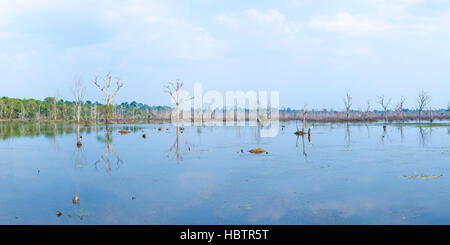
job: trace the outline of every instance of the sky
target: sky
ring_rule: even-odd
[[[134,0],[0,0],[0,96],[43,99],[57,94],[64,99],[73,100],[72,90],[75,77],[81,77],[87,89],[87,100],[102,101],[102,95],[93,84],[92,80],[109,72],[126,82],[116,98],[115,103],[136,101],[152,105],[171,105],[170,101],[162,86],[178,78],[185,83],[186,90],[193,92],[193,83],[203,83],[203,90],[233,91],[240,90],[247,91],[252,90],[279,91],[281,107],[302,108],[304,104],[313,109],[344,109],[343,99],[348,92],[353,98],[353,108],[364,110],[369,99],[373,109],[382,109],[376,102],[379,94],[392,99],[391,107],[396,105],[402,96],[406,99],[405,106],[415,109],[417,96],[422,89],[432,96],[431,107],[446,109],[450,102],[450,2],[446,0],[327,0],[320,1],[306,0],[267,1],[263,0],[236,0],[218,1],[210,0],[168,1]]]

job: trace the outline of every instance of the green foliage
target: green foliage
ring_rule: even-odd
[[[10,98],[6,97],[0,97],[0,120],[54,120],[54,116],[56,113],[56,120],[62,120],[71,121],[76,120],[77,102],[60,100],[58,101],[53,97],[48,97],[43,100]],[[110,105],[110,111],[112,114],[112,119],[149,119],[156,114],[155,113],[167,110],[171,110],[171,108],[167,106],[151,106],[133,101],[132,103],[123,103],[119,105]],[[87,101],[81,104],[81,120],[86,121],[97,119],[103,119],[106,114],[106,106],[98,102]]]

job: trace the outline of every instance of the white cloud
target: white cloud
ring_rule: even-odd
[[[217,23],[222,24],[232,29],[236,30],[241,29],[261,31],[268,31],[278,33],[282,32],[289,33],[298,32],[301,28],[303,24],[298,21],[290,21],[282,14],[277,10],[271,10],[263,11],[251,8],[247,10],[242,13],[238,14],[220,14],[215,16],[214,19]]]
[[[90,0],[81,2],[70,0],[63,1],[49,0],[1,0],[0,5],[0,38],[15,35],[6,31],[15,31],[15,24],[24,21],[30,21],[30,16],[41,16],[40,23],[45,23],[45,19],[54,15],[63,15],[66,11],[71,16],[82,16],[87,20],[79,25],[90,24],[108,32],[108,36],[96,43],[91,43],[87,46],[69,47],[80,52],[84,49],[89,50],[94,47],[107,49],[111,52],[127,50],[131,52],[144,53],[154,50],[183,59],[194,60],[210,59],[221,55],[226,50],[224,43],[216,39],[204,28],[183,17],[167,2],[133,0],[116,2],[112,3],[107,0],[94,1]],[[8,29],[2,29],[2,23],[8,24]],[[105,35],[103,32],[97,35]]]
[[[309,23],[312,28],[329,32],[340,32],[352,35],[361,35],[374,34],[382,32],[394,28],[386,24],[381,21],[371,19],[361,15],[352,15],[348,13],[338,13],[332,18],[321,16],[313,19]]]
[[[275,10],[269,10],[265,12],[259,11],[255,9],[248,9],[246,12],[252,19],[258,22],[263,23],[276,23],[281,24],[285,23],[286,19],[279,11]]]
[[[147,4],[134,5],[111,8],[104,12],[103,17],[104,22],[114,30],[115,36],[113,45],[118,46],[129,46],[143,45],[143,48],[148,48],[150,49],[158,47],[170,52],[183,59],[196,60],[212,59],[224,53],[226,48],[221,41],[217,40],[206,30],[202,27],[194,24],[181,16],[179,16],[169,8],[160,4]]]

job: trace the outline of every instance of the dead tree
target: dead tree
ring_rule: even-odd
[[[183,104],[193,99],[194,99],[194,97],[180,98],[181,88],[183,87],[184,83],[179,81],[178,78],[176,82],[177,83],[173,83],[169,82],[168,85],[164,86],[166,88],[165,92],[169,94],[171,98],[174,102],[176,105],[176,118],[178,122],[179,116],[180,108],[182,108]],[[179,100],[183,99],[182,100],[182,101]]]
[[[304,133],[306,132],[306,128],[307,112],[307,105],[304,105],[303,114],[303,119],[302,132]]]
[[[402,120],[403,122],[403,108],[405,100],[402,96],[399,102],[396,107],[397,114],[398,120]]]
[[[41,120],[41,104],[39,104],[38,107],[38,111],[36,113],[36,120],[39,121]]]
[[[13,121],[13,117],[14,109],[12,103],[10,105],[9,117],[10,121]]]
[[[384,95],[380,96],[378,96],[378,103],[382,106],[384,113],[384,117],[386,123],[388,121],[387,110],[388,107],[392,99],[391,98],[387,100],[386,100]]]
[[[296,123],[297,131],[293,133],[298,136],[306,134],[306,130],[307,116],[307,106],[305,103],[302,114],[303,120],[302,130],[300,132],[298,125],[298,115],[296,118]]]
[[[350,111],[352,105],[351,103],[352,97],[347,93],[345,100],[344,98],[344,103],[346,110],[346,115],[347,121],[349,121]]]
[[[111,105],[114,99],[119,91],[123,86],[124,84],[121,80],[120,78],[116,77],[115,79],[116,87],[114,91],[110,91],[113,79],[110,73],[108,73],[100,82],[97,76],[93,82],[96,87],[102,92],[104,93],[106,102],[106,125],[109,125],[110,115]]]
[[[429,108],[430,112],[429,114],[430,118],[430,122],[433,122],[433,114],[432,107]]]
[[[430,103],[431,99],[431,98],[425,91],[421,91],[417,99],[418,105],[419,118],[419,122],[421,122],[421,115],[425,107]]]
[[[21,111],[19,115],[21,121],[23,122],[25,118],[25,114],[26,114],[24,105],[25,104],[21,103]]]
[[[56,121],[57,119],[57,113],[58,115],[57,107],[57,103],[59,99],[60,96],[59,91],[56,91],[55,97],[54,98],[52,107],[53,109],[52,108],[53,114],[53,120]]]
[[[79,123],[81,118],[81,111],[83,102],[85,98],[86,90],[86,89],[82,81],[81,77],[79,78],[75,78],[73,92],[72,90],[76,105],[76,110],[75,114],[76,122]]]
[[[367,103],[367,108],[363,115],[363,119],[366,120],[368,119],[368,117],[370,110],[370,100],[368,100]]]

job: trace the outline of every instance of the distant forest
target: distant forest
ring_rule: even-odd
[[[3,97],[0,100],[0,120],[53,120],[76,121],[88,121],[97,120],[101,121],[105,115],[107,106],[98,102],[93,102],[88,100],[84,102],[67,101],[53,97],[48,97],[43,100],[29,99],[22,99]],[[138,120],[158,118],[165,118],[165,114],[169,115],[172,108],[167,106],[151,106],[133,101],[130,103],[126,102],[118,105],[112,105],[110,109],[112,113],[112,118],[117,119],[133,119]]]
[[[19,121],[74,121],[78,122],[95,121],[104,121],[107,105],[97,102],[93,102],[88,100],[83,102],[69,101],[52,97],[45,98],[44,100],[28,99],[22,99],[3,97],[0,100],[0,120]],[[358,110],[338,111],[330,109],[316,110],[282,108],[278,111],[280,120],[293,120],[302,119],[304,114],[308,121],[365,121],[388,120],[417,120],[419,110],[416,109],[412,110],[403,108],[400,110],[368,110],[362,111]],[[116,121],[135,121],[158,120],[170,120],[171,113],[174,108],[167,106],[152,106],[134,101],[130,103],[126,102],[115,105],[110,105],[111,116],[111,120]],[[445,109],[433,110],[423,110],[421,118],[427,120],[439,119],[437,120],[450,119],[450,108]],[[236,110],[237,114],[242,113],[246,116],[240,117],[248,119],[248,110]]]

